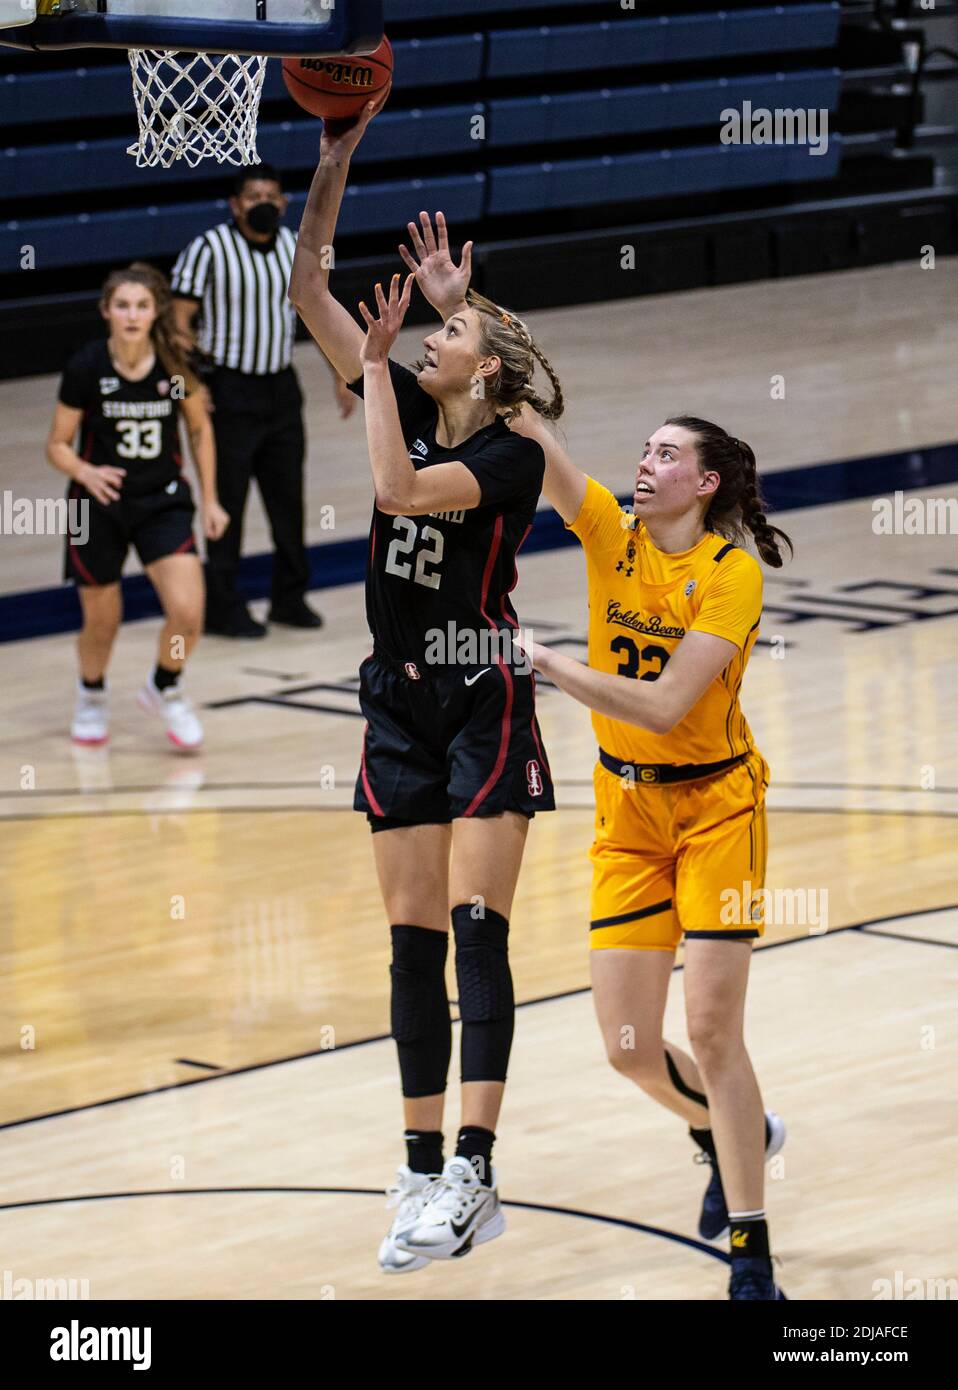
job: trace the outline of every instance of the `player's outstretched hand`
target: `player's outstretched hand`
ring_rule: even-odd
[[[229,515],[218,501],[214,500],[203,504],[202,515],[204,534],[207,540],[217,541],[223,536],[230,523]]]
[[[530,630],[521,629],[518,633],[513,636],[513,645],[517,653],[524,658],[529,669],[533,668],[546,675],[549,659],[554,655],[553,650],[533,640]]]
[[[368,102],[358,116],[340,119],[328,118],[324,120],[320,148],[321,160],[329,159],[335,162],[340,162],[350,157],[360,142],[370,121],[378,114],[388,100],[392,84],[390,80],[380,97]]]
[[[414,221],[407,224],[415,257],[404,244],[399,246],[399,253],[406,265],[414,274],[424,297],[445,319],[460,306],[465,299],[471,278],[472,240],[463,245],[460,265],[456,266],[450,254],[446,221],[441,210],[436,213],[436,232],[426,211],[421,211],[422,234]]]
[[[119,499],[123,483],[126,473],[125,469],[109,465],[97,466],[87,463],[76,479],[96,500],[104,505]]]
[[[373,316],[364,302],[360,302],[359,308],[368,329],[360,353],[360,360],[364,366],[375,363],[382,363],[388,360],[390,350],[397,337],[409,306],[415,275],[407,276],[401,295],[399,288],[400,276],[397,272],[392,278],[388,301],[385,296],[381,284],[376,284],[376,300],[379,318]]]

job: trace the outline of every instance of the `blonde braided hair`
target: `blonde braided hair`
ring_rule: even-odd
[[[484,394],[507,424],[518,418],[523,405],[527,404],[542,417],[552,420],[559,419],[564,410],[563,391],[556,372],[535,341],[523,320],[472,289],[465,295],[468,306],[475,310],[479,319],[479,356],[498,356],[501,365],[494,379],[485,381]],[[534,390],[532,380],[537,361],[548,378],[552,388],[552,399],[547,401]],[[422,370],[422,361],[412,364],[416,370]]]

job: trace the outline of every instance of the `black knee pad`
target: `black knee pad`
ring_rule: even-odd
[[[451,913],[456,943],[456,969],[462,1025],[462,1081],[505,1081],[514,1028],[514,993],[508,955],[508,920],[488,908],[482,917],[474,918],[472,905],[457,905]]]
[[[393,952],[391,971],[391,1030],[398,1049],[403,1095],[410,1098],[439,1094],[445,1090],[451,1051],[451,1022],[445,980],[445,965],[449,940],[445,933],[410,925],[393,925],[391,929]]]

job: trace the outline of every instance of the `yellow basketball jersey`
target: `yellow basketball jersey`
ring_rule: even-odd
[[[738,695],[749,656],[757,638],[762,604],[762,573],[758,562],[746,552],[711,532],[689,551],[669,555],[655,548],[642,522],[621,508],[613,493],[590,478],[581,511],[569,528],[581,539],[587,561],[590,618],[588,653],[592,668],[632,678],[655,680],[686,633],[693,630],[714,634],[735,643],[739,650],[689,713],[667,734],[659,734],[593,712],[593,726],[601,749],[626,762],[671,764],[706,764],[733,757],[754,748],[753,737],[739,706]]]

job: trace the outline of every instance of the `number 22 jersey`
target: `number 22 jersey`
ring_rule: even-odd
[[[178,430],[179,409],[170,376],[157,357],[151,372],[139,382],[119,376],[104,339],[81,348],[70,361],[63,376],[59,394],[60,403],[83,412],[77,453],[93,466],[115,466],[126,470],[121,493],[124,498],[159,492],[181,476],[182,463]]]
[[[414,664],[421,673],[465,661],[463,637],[486,630],[514,631],[518,624],[509,596],[517,580],[516,555],[532,525],[544,477],[545,459],[540,444],[513,433],[500,418],[450,449],[437,445],[438,404],[419,385],[414,373],[391,360],[389,366],[406,449],[417,471],[439,463],[460,461],[472,472],[482,490],[479,507],[412,517],[387,515],[375,507],[370,533],[366,588],[367,621],[378,648],[395,662]],[[364,384],[361,377],[349,388],[362,397]],[[504,654],[509,650],[504,640],[494,649]]]

